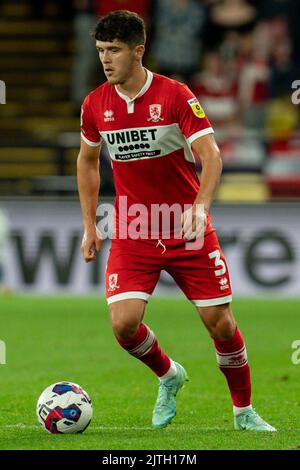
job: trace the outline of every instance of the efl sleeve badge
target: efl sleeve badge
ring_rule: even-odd
[[[205,113],[196,97],[191,99],[187,100],[188,103],[192,109],[193,113],[199,118],[203,118],[205,117]]]

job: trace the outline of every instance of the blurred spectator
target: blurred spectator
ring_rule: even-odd
[[[0,293],[5,292],[7,288],[5,284],[5,277],[6,259],[8,236],[9,232],[8,225],[8,221],[6,216],[0,207]]]
[[[299,72],[300,69],[300,30],[299,26],[300,10],[300,4],[299,0],[265,0],[260,2],[259,9],[260,18],[264,21],[270,23],[274,20],[280,20],[278,21],[286,20],[291,41],[291,57]]]
[[[259,130],[263,128],[265,124],[265,108],[267,97],[267,89],[269,74],[269,67],[266,59],[256,44],[256,30],[241,36],[237,58],[238,68],[238,98],[241,112],[242,124],[250,128]]]
[[[245,29],[247,30],[253,25],[257,15],[256,9],[246,0],[223,0],[216,3],[212,8],[211,13],[211,17],[215,24],[226,29],[234,30],[238,30],[240,31]]]
[[[202,72],[194,76],[191,88],[203,106],[214,126],[226,126],[234,123],[236,119],[238,110],[236,101],[237,89],[237,83],[232,72],[232,67],[231,59],[224,60],[218,51],[212,51],[206,53],[204,61],[204,67]]]
[[[155,5],[153,23],[155,24],[155,28],[152,47],[151,51],[156,62],[159,73],[171,77],[183,80],[189,82],[192,75],[196,72],[199,67],[202,42],[202,35],[206,18],[206,7],[201,3],[195,0],[157,0]]]
[[[269,94],[272,99],[280,96],[289,96],[291,93],[291,84],[297,77],[297,73],[291,57],[292,49],[291,40],[289,34],[288,21],[284,18],[276,17],[269,21],[270,49],[269,56],[270,54],[270,68],[271,70],[269,88]]]
[[[240,33],[251,31],[254,27],[257,16],[257,9],[246,0],[220,0],[211,4],[210,7],[209,21],[207,31],[207,41],[212,46],[216,46],[223,40],[226,33],[234,31]]]
[[[221,54],[224,59],[225,60],[229,60],[233,59],[235,61],[237,56],[240,44],[240,34],[234,31],[230,31],[225,34],[223,41],[218,45]]]
[[[95,41],[92,35],[96,22],[96,17],[94,9],[94,0],[74,0],[74,7],[75,12],[74,19],[74,30],[76,51],[75,52],[72,73],[71,96],[74,105],[76,113],[78,113],[82,103],[87,94],[91,91],[94,78],[98,70],[100,75],[101,71],[95,45]]]
[[[287,41],[282,43],[280,42],[275,45],[272,52],[271,63],[271,68],[269,88],[269,93],[271,98],[274,98],[282,96],[290,96],[291,92],[291,88],[292,82],[297,78],[297,73],[295,68],[291,60],[291,48]]]

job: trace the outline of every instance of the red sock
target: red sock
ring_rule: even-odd
[[[214,339],[214,342],[216,351],[217,361],[220,369],[226,377],[234,406],[241,407],[249,406],[251,402],[251,387],[250,370],[247,359],[247,354],[242,334],[237,327],[233,336],[233,337],[228,340],[224,340]]]
[[[134,338],[132,338],[129,342],[125,342],[116,337],[117,340],[122,347],[130,354],[140,360],[153,370],[153,372],[159,377],[163,376],[170,368],[171,362],[169,358],[166,354],[160,347],[154,334],[149,328],[148,326],[142,323],[139,328]]]

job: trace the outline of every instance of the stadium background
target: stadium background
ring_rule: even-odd
[[[105,302],[97,300],[104,295],[104,271],[109,245],[107,240],[96,264],[86,266],[80,252],[82,229],[76,182],[76,159],[78,154],[80,105],[85,95],[104,80],[90,33],[98,16],[114,9],[127,9],[139,12],[146,19],[148,36],[145,66],[188,83],[206,111],[214,127],[224,163],[223,178],[212,209],[213,219],[229,264],[238,311],[242,312],[241,321],[249,331],[250,347],[258,344],[257,363],[262,362],[257,374],[262,381],[267,375],[267,383],[289,384],[287,407],[296,406],[298,369],[291,361],[292,342],[299,337],[300,219],[300,122],[299,118],[300,56],[299,28],[300,4],[295,0],[246,1],[242,0],[155,0],[51,1],[3,0],[0,4],[0,78],[2,85],[0,116],[0,339],[6,343],[7,363],[0,371],[6,381],[16,387],[15,396],[19,397],[17,387],[21,380],[26,382],[32,404],[43,387],[65,374],[70,380],[88,382],[85,351],[78,369],[79,358],[67,361],[65,367],[60,364],[58,352],[49,353],[61,344],[73,347],[81,336],[70,319],[73,313],[80,328],[84,328],[84,312],[95,327],[95,332],[89,331],[95,355],[90,367],[94,380],[97,360],[107,360],[102,348],[101,328],[108,331]],[[150,315],[159,333],[172,350],[176,336],[166,337],[159,314],[173,309],[177,323],[184,322],[173,301],[182,295],[167,275],[163,275],[155,293],[171,300],[155,300]],[[105,148],[101,151],[101,201],[113,201],[114,189],[108,154]],[[34,357],[31,341],[25,346],[27,361],[23,358],[21,334],[15,328],[25,332],[46,349],[40,352],[54,359],[46,371],[38,372],[42,366]],[[128,364],[127,377],[133,378],[134,365],[117,350],[112,339],[109,347],[115,351],[115,365],[121,360]],[[23,361],[29,371],[37,375],[33,386],[19,370]],[[0,443],[0,448],[18,448],[19,442],[11,427],[11,441]],[[277,372],[266,374],[266,362],[274,363],[276,356]],[[119,434],[114,448],[130,448]],[[64,322],[74,336],[73,342],[63,335]],[[51,340],[40,337],[40,330],[55,332]],[[29,407],[27,415],[35,434],[35,422]],[[113,384],[112,375],[106,363],[104,375]],[[276,417],[277,405],[271,401],[269,412]],[[269,351],[265,344],[264,333],[269,345],[275,341],[277,347]],[[15,427],[27,419],[16,414]],[[74,294],[90,296],[74,302]],[[253,319],[260,324],[260,333],[252,326]],[[187,303],[177,300],[183,310],[189,310]],[[103,311],[101,327],[97,322],[99,310]],[[277,449],[288,445],[288,441],[274,444]],[[4,415],[5,426],[9,426],[11,415]],[[172,448],[168,441],[162,441],[162,447]],[[187,442],[184,448],[199,445]],[[94,390],[96,404],[101,399]],[[212,393],[214,381],[206,393]],[[278,385],[278,396],[283,392]],[[49,441],[42,444],[48,449]]]

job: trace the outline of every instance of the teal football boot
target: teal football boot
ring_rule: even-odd
[[[176,414],[176,397],[177,393],[188,379],[185,369],[179,364],[175,362],[177,370],[176,376],[166,379],[160,381],[158,395],[156,403],[153,412],[152,423],[153,427],[158,428],[162,428],[168,425]]]
[[[274,432],[277,430],[266,422],[258,415],[254,409],[249,409],[251,410],[244,411],[240,413],[234,417],[234,428],[237,430],[245,430],[263,432]]]

